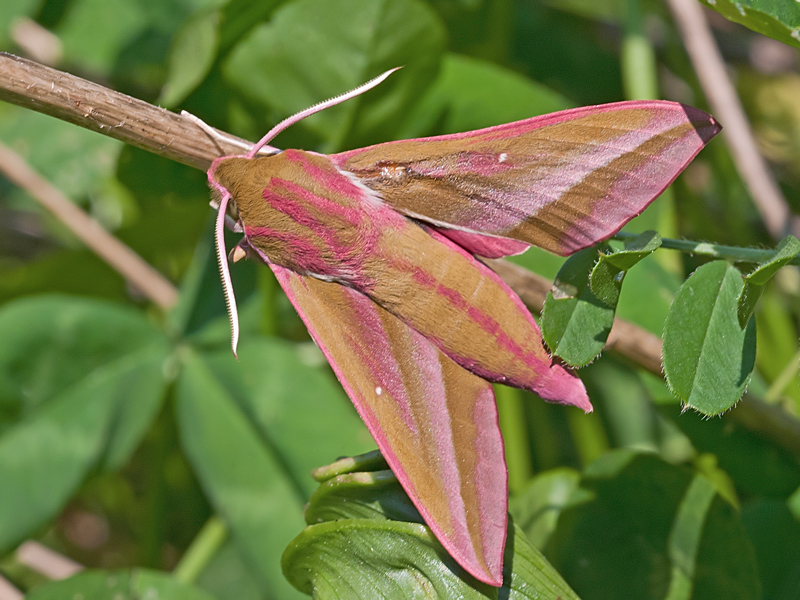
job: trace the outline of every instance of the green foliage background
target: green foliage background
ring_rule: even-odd
[[[349,590],[316,588],[320,597],[375,597],[357,564],[380,571],[415,564],[439,594],[457,579],[449,567],[421,569],[438,552],[417,525],[331,524],[296,540],[281,572],[281,554],[305,526],[302,510],[316,488],[310,469],[373,448],[372,441],[268,270],[253,264],[237,264],[233,273],[244,324],[239,364],[230,356],[224,306],[214,262],[205,175],[54,119],[4,104],[0,106],[0,138],[181,288],[179,305],[163,315],[22,192],[0,177],[0,568],[0,573],[35,598],[137,596],[152,588],[168,598],[295,598],[319,584],[300,567],[341,572]],[[665,5],[654,0],[285,0],[6,0],[0,4],[0,49],[23,54],[27,49],[13,33],[28,18],[55,34],[62,45],[54,66],[172,109],[185,109],[221,129],[255,140],[280,118],[361,83],[389,67],[406,66],[376,91],[311,118],[283,133],[273,144],[329,152],[406,137],[470,130],[578,105],[615,101],[636,95],[636,81],[657,81],[656,95],[708,109]],[[498,390],[517,525],[581,598],[800,598],[800,457],[724,417],[706,420],[682,408],[660,380],[606,355],[580,371],[597,411],[590,415],[550,405],[517,390]],[[719,18],[713,21],[763,149],[795,211],[800,203],[800,80],[797,50]],[[662,199],[627,228],[742,246],[772,246],[722,141],[715,140]],[[796,373],[799,278],[791,267],[769,282],[756,312],[758,352],[750,390],[796,418],[800,403]],[[617,313],[660,336],[670,303],[683,280],[703,261],[661,250],[629,271]],[[27,538],[36,538],[87,566],[113,571],[48,585],[18,561],[14,548]],[[793,4],[747,1],[745,24],[791,44],[799,24]],[[534,249],[515,260],[531,270],[554,278],[562,260]],[[626,42],[644,39],[656,62],[624,67]],[[197,546],[208,546],[211,559],[195,574],[180,559]],[[513,588],[511,597],[536,597],[546,586],[540,581]],[[197,535],[219,516],[229,536]],[[495,591],[459,581],[460,594],[493,595]],[[342,553],[341,564],[325,562],[325,544]],[[328,536],[345,531],[354,545],[339,547]],[[348,502],[369,504],[358,491],[343,489]],[[538,562],[532,550],[521,549],[519,563]],[[417,539],[405,555],[399,535]],[[386,597],[411,592],[401,584]],[[381,507],[379,518],[398,515]]]

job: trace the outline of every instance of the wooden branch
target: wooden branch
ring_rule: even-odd
[[[0,53],[0,99],[72,122],[165,157],[205,171],[216,156],[241,153],[241,148],[212,138],[190,119],[73,76],[9,54]],[[743,426],[764,436],[800,461],[800,421],[782,410],[749,395],[724,417],[733,419]],[[632,324],[616,319],[609,342],[610,349],[635,365],[661,376],[661,339]],[[551,283],[525,269],[504,261],[490,261],[491,265],[509,284],[532,310],[539,313]]]
[[[10,54],[0,52],[0,100],[52,116],[103,134],[171,160],[206,171],[215,157],[242,153],[242,148],[211,137],[189,118],[155,106],[143,101],[114,91],[92,82]]]

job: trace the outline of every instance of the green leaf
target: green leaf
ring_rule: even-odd
[[[668,271],[655,260],[648,260],[641,263],[637,268],[632,270],[625,275],[625,284],[626,294],[621,294],[617,308],[617,315],[622,318],[631,321],[653,333],[659,335],[663,334],[664,323],[675,294],[683,281],[674,274]]]
[[[743,285],[741,273],[724,261],[715,261],[699,267],[686,281],[676,295],[665,325],[663,355],[664,370],[668,384],[675,395],[689,406],[707,415],[716,415],[729,408],[743,395],[755,362],[755,325],[752,319],[744,329],[739,324],[737,308]]]
[[[65,60],[72,64],[80,65],[85,69],[108,75],[122,51],[140,35],[148,25],[147,15],[140,2],[131,2],[127,0],[79,0],[70,4],[67,12],[55,32],[63,42]]]
[[[276,11],[271,22],[260,27],[238,45],[225,65],[224,73],[234,86],[249,98],[288,115],[353,88],[387,69],[403,65],[404,69],[374,91],[304,120],[304,125],[326,141],[326,152],[385,140],[398,126],[398,118],[411,106],[434,79],[444,44],[444,27],[428,6],[418,0],[299,0],[284,5]]]
[[[299,597],[282,576],[279,568],[280,552],[304,525],[301,514],[302,500],[287,476],[280,456],[260,440],[259,436],[223,385],[200,357],[188,352],[176,393],[179,430],[184,449],[211,502],[230,527],[238,545],[269,597],[278,599]]]
[[[758,264],[754,270],[744,276],[744,285],[738,304],[738,314],[739,322],[742,327],[747,323],[754,313],[756,305],[763,291],[763,287],[781,268],[789,263],[800,251],[800,241],[791,235],[784,238],[776,248],[774,256],[768,260]]]
[[[757,499],[748,503],[742,510],[742,520],[752,542],[758,561],[764,598],[787,600],[795,596],[800,584],[800,523],[792,514],[784,501]]]
[[[728,19],[741,24],[753,30],[793,46],[800,47],[800,4],[792,0],[702,0],[704,4],[720,13]]]
[[[495,598],[495,590],[475,581],[460,568],[433,537],[393,474],[382,466],[379,453],[343,459],[316,471],[323,480],[305,510],[306,521],[311,525],[291,543],[283,558],[284,571],[294,586],[319,598],[358,597],[417,597],[418,584],[429,591],[421,597]],[[560,577],[527,541],[521,531],[510,522],[508,541],[504,557],[505,598],[552,598],[550,594],[561,593],[563,598],[575,598]],[[370,587],[368,581],[379,581],[380,589]],[[342,573],[334,581],[330,581],[329,573]],[[366,467],[370,472],[355,472]],[[396,573],[391,577],[386,577],[387,572]]]
[[[781,240],[775,250],[775,254],[768,260],[761,263],[752,271],[744,277],[745,281],[757,285],[764,285],[784,266],[788,264],[794,258],[800,253],[800,240],[790,235]]]
[[[589,286],[589,279],[598,257],[598,248],[588,248],[571,256],[564,264],[554,282],[554,290],[548,293],[542,313],[541,324],[543,337],[552,352],[573,366],[583,366],[592,361],[601,351],[607,339],[613,323],[616,302],[610,305],[593,294]]]
[[[196,583],[199,587],[211,593],[216,600],[265,600],[260,588],[243,557],[242,553],[233,540],[228,540],[214,555],[198,577]]]
[[[419,523],[424,523],[418,512],[402,489],[393,473],[389,470],[383,471],[347,473],[339,475],[322,483],[314,493],[304,512],[306,522],[310,525],[327,521],[364,518],[373,520],[388,519]]]
[[[374,442],[337,381],[321,368],[327,364],[316,346],[309,344],[299,345],[271,338],[252,338],[241,343],[238,362],[232,358],[229,348],[206,357],[207,363],[260,433],[278,452],[296,483],[304,492],[304,500],[314,492],[315,484],[310,475],[315,466],[334,457],[370,450],[375,447]],[[309,364],[309,358],[316,361],[316,367]]]
[[[601,254],[600,261],[607,261],[621,271],[626,271],[630,269],[640,261],[651,254],[661,246],[662,240],[661,236],[655,231],[645,231],[635,238],[626,243],[624,249],[608,253]]]
[[[174,38],[169,58],[167,81],[163,87],[159,101],[165,108],[177,105],[203,81],[208,74],[215,60],[219,41],[220,9],[209,9],[197,13],[185,22]]]
[[[148,599],[183,600],[214,600],[208,594],[194,587],[182,583],[164,573],[141,569],[108,571],[92,571],[82,572],[66,580],[54,582],[36,589],[27,595],[28,600],[62,600],[66,599],[105,600],[144,600]]]
[[[22,539],[60,511],[91,468],[96,465],[106,449],[109,461],[115,468],[125,461],[139,441],[160,403],[164,386],[162,367],[165,356],[147,350],[96,367],[77,383],[58,394],[32,416],[6,431],[0,438],[0,513],[0,549],[6,549]],[[136,406],[141,403],[147,404],[144,411]],[[134,423],[124,422],[126,416],[134,419]]]
[[[442,65],[438,78],[409,114],[402,129],[396,134],[400,138],[420,137],[434,133],[441,134],[463,132],[524,119],[573,107],[572,103],[552,90],[520,74],[484,60],[447,52],[443,58]]]
[[[107,302],[52,295],[22,299],[5,305],[0,312],[0,386],[0,398],[13,400],[13,404],[8,404],[6,410],[20,417],[31,414],[40,406],[88,376],[96,369],[137,351],[164,343],[163,334],[137,311]]]
[[[543,548],[555,529],[557,522],[562,510],[569,505],[570,498],[577,488],[580,480],[580,474],[573,469],[562,467],[543,472],[535,477],[521,494],[510,501],[510,511],[513,515],[517,524],[525,533],[528,539],[536,548]]]
[[[341,458],[331,464],[319,467],[312,470],[312,476],[317,483],[322,483],[339,475],[357,472],[365,472],[382,471],[388,469],[388,465],[378,449],[355,456]]]
[[[610,307],[616,307],[619,299],[623,280],[628,270],[644,258],[654,252],[661,244],[661,237],[656,231],[646,231],[631,241],[621,250],[607,251],[601,252],[597,262],[592,269],[589,284],[592,293],[604,303]]]
[[[307,527],[287,548],[282,561],[286,576],[297,588],[321,600],[339,598],[357,599],[392,598],[496,598],[497,590],[470,578],[447,554],[425,525],[411,523],[362,519],[347,519]],[[573,599],[577,598],[558,574],[525,538],[523,533],[511,523],[504,559],[504,586],[499,590],[508,599]]]
[[[559,572],[573,585],[577,592],[597,600],[628,598],[643,600],[721,598],[736,600],[755,600],[760,597],[757,565],[737,509],[716,493],[712,482],[688,469],[668,464],[656,456],[628,451],[615,451],[600,458],[587,468],[572,505],[563,510],[545,552]]]

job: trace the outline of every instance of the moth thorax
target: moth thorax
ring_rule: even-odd
[[[333,280],[348,281],[359,271],[365,256],[369,254],[379,234],[369,213],[370,203],[365,201],[366,191],[355,184],[325,156],[297,150],[288,150],[279,154],[250,160],[237,158],[219,161],[217,181],[231,193],[237,205],[248,243],[274,263],[298,271]]]

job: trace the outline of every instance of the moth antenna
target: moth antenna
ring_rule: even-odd
[[[239,333],[238,313],[230,273],[224,239],[225,221],[227,204],[232,195],[225,189],[221,195],[215,229],[215,243],[219,270],[223,285],[223,289],[231,330],[231,345],[234,356],[238,359],[237,352]]]
[[[240,148],[245,151],[251,150],[253,146],[251,143],[229,135],[222,132],[209,125],[198,117],[187,111],[182,110],[180,114],[192,121],[201,129],[211,137],[229,144]],[[259,150],[269,154],[278,152],[281,150],[265,144]]]
[[[246,158],[253,158],[262,148],[278,134],[290,126],[309,116],[328,108],[334,106],[359,95],[377,86],[401,67],[396,67],[387,71],[373,79],[349,91],[324,101],[318,103],[295,114],[283,120],[275,126],[253,146],[246,155]]]

